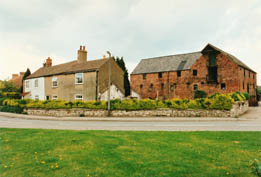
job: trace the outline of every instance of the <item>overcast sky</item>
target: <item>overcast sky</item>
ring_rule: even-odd
[[[33,72],[40,67],[49,55],[53,60],[53,65],[75,60],[80,45],[86,45],[89,60],[101,58],[109,49],[114,56],[123,56],[130,73],[142,58],[153,57],[199,51],[208,43],[212,44],[236,56],[254,70],[261,74],[261,63],[260,59],[261,47],[261,0],[160,0],[66,0],[0,0],[0,79],[7,79],[13,73],[24,71],[28,68]],[[258,76],[258,84],[261,84],[261,76]]]

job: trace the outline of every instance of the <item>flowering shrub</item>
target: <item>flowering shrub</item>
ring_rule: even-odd
[[[231,110],[233,102],[247,100],[243,93],[235,92],[237,93],[225,94],[220,94],[218,93],[213,95],[206,98],[200,98],[192,100],[184,99],[160,100],[152,100],[148,99],[138,100],[133,99],[133,100],[128,99],[126,100],[118,100],[120,99],[111,100],[111,110],[150,110],[162,108],[182,109],[180,110],[189,109],[210,109],[227,110]],[[28,108],[55,109],[69,109],[74,108],[97,109],[107,109],[107,101],[78,101],[80,100],[75,101],[53,100],[48,100],[44,101],[27,99],[23,100],[15,99],[3,99],[5,100],[0,100],[0,104],[11,107]]]

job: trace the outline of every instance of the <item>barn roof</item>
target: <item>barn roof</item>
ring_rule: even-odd
[[[160,72],[175,71],[182,70],[186,70],[191,68],[191,67],[198,58],[202,55],[201,52],[195,52],[193,53],[182,54],[176,55],[165,56],[159,57],[146,59],[142,59],[132,73],[133,74],[151,73]]]

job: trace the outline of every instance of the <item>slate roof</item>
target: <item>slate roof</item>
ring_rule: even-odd
[[[186,70],[191,68],[191,67],[200,56],[202,55],[201,52],[195,52],[193,53],[183,54],[167,56],[157,57],[156,58],[142,59],[132,73],[133,74],[151,73],[160,72],[174,71],[181,70]]]
[[[42,67],[26,78],[28,79],[40,77],[44,77],[48,76],[73,73],[81,72],[85,72],[93,70],[96,70],[102,66],[108,59],[99,59],[97,60],[92,60],[81,63],[77,62],[77,60],[70,62],[62,64],[51,66],[53,67]]]

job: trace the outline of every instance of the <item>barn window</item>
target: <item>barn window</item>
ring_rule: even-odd
[[[196,83],[193,87],[195,91],[198,90],[198,85]]]
[[[162,73],[160,71],[158,74],[158,78],[162,78]]]
[[[143,80],[146,80],[146,74],[143,74]]]
[[[181,77],[181,71],[177,71],[177,77]]]
[[[164,83],[161,83],[161,88],[163,91],[164,87]]]
[[[193,70],[193,76],[197,76],[197,70]]]
[[[208,75],[208,80],[211,81],[215,81],[216,83],[217,79],[217,72],[216,57],[216,53],[213,52],[209,54],[209,60]]]
[[[226,90],[226,84],[225,83],[221,83],[221,90]]]
[[[149,91],[152,91],[153,89],[153,84],[150,84]]]

